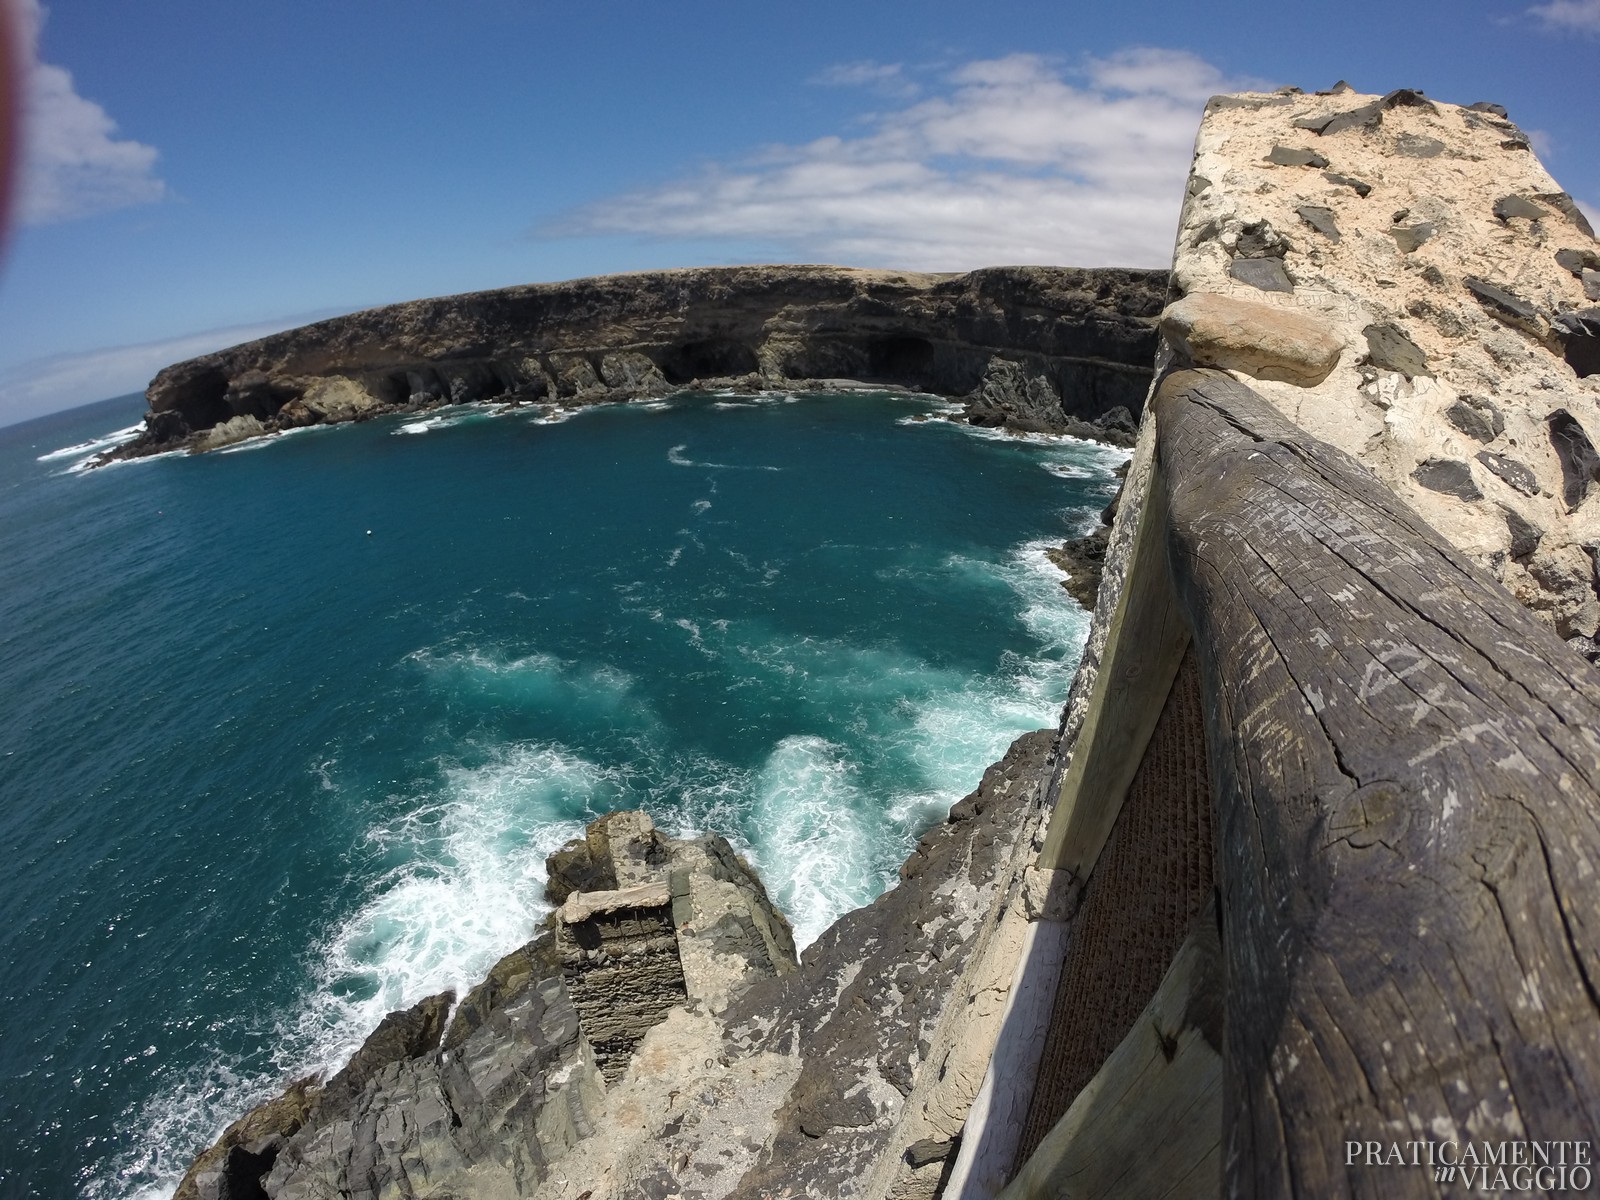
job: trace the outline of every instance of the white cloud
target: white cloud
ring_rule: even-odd
[[[262,323],[227,327],[156,341],[43,358],[17,364],[0,373],[0,426],[75,406],[142,390],[159,370],[168,365],[348,311],[335,308]]]
[[[1576,200],[1577,206],[1585,215],[1594,229],[1600,230],[1600,205],[1587,203],[1581,200]]]
[[[1600,35],[1600,0],[1549,0],[1551,2],[1532,6],[1527,12],[1547,29],[1558,32],[1576,32]]]
[[[1067,72],[1038,56],[1022,54],[965,64],[948,75],[936,95],[869,118],[859,135],[825,137],[804,145],[772,147],[739,164],[708,167],[673,183],[595,203],[542,232],[553,234],[617,234],[755,241],[777,246],[791,259],[939,270],[1005,263],[1166,266],[1170,259],[1173,233],[1204,100],[1212,94],[1247,86],[1187,52],[1137,47]],[[872,83],[874,63],[838,68]]]
[[[156,148],[139,142],[115,137],[117,124],[100,105],[79,95],[67,69],[38,61],[38,34],[45,15],[37,0],[19,0],[15,7],[21,19],[27,78],[23,110],[23,145],[19,215],[24,224],[47,224],[162,200],[167,194],[166,184],[155,174]]]
[[[867,60],[832,65],[807,81],[815,85],[838,87],[865,88],[903,99],[912,97],[919,93],[921,87],[907,76],[901,63],[885,64]]]

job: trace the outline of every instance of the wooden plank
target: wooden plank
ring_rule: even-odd
[[[1003,1187],[1014,1163],[1039,1064],[1039,1050],[1051,1017],[1056,988],[1065,957],[1070,927],[1066,921],[1038,920],[1029,924],[1002,1019],[1002,1027],[982,1085],[965,1122],[958,1157],[941,1195],[949,1200],[989,1200]]]
[[[1444,1192],[1427,1168],[1349,1164],[1348,1142],[1598,1141],[1600,1130],[1600,676],[1354,460],[1307,435],[1247,388],[1218,371],[1189,372],[1166,378],[1155,396],[1161,466],[1170,486],[1170,564],[1201,653],[1217,819],[1227,990],[1224,1144],[1225,1190],[1236,1196],[1414,1196]]]
[[[1166,561],[1165,513],[1167,506],[1164,480],[1158,462],[1150,472],[1125,584],[1112,624],[1092,699],[1060,789],[1045,842],[1038,857],[1039,867],[1071,871],[1079,881],[1086,880],[1112,829],[1170,690],[1190,637],[1188,624],[1178,607]]]
[[[1220,1195],[1221,1173],[1223,996],[1221,955],[1214,908],[1208,905],[1193,925],[1155,995],[1132,1028],[998,1199],[1005,1200],[1153,1200],[1162,1196],[1200,1200]]]

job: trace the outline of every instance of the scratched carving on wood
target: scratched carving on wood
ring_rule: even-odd
[[[1600,677],[1350,457],[1304,434],[1248,388],[1217,371],[1184,371],[1165,379],[1155,401],[1161,467],[1170,486],[1169,554],[1180,602],[1192,621],[1203,670],[1216,798],[1228,999],[1224,1118],[1225,1192],[1236,1195],[1435,1195],[1428,1171],[1377,1173],[1344,1165],[1347,1138],[1595,1140],[1600,1134],[1600,896],[1594,873],[1600,854]]]

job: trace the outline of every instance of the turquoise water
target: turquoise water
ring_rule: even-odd
[[[888,887],[911,844],[1020,732],[1055,722],[1087,624],[1040,548],[1089,527],[1109,494],[1120,452],[1068,441],[1020,441],[914,417],[939,406],[932,398],[683,395],[664,403],[598,408],[558,423],[488,407],[309,431],[210,455],[166,457],[82,472],[85,444],[139,419],[134,396],[0,431],[0,933],[0,1195],[42,1197],[168,1196],[194,1151],[247,1107],[305,1071],[337,1065],[384,1013],[448,985],[468,986],[542,917],[543,857],[599,812],[641,805],[668,831],[720,831],[754,859],[804,944],[842,912]]]

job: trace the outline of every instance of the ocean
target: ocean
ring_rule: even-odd
[[[932,396],[695,393],[552,418],[529,408],[468,407],[300,432],[201,456],[167,456],[84,471],[86,455],[133,433],[143,398],[122,397],[0,431],[0,1195],[97,1200],[169,1196],[193,1153],[250,1106],[306,1072],[337,1067],[385,1013],[448,986],[468,987],[543,918],[543,857],[604,811],[643,806],[668,833],[721,832],[756,864],[803,946],[840,914],[890,887],[906,852],[1020,732],[1056,723],[1088,624],[1042,551],[1097,524],[1125,452],[1068,439],[1016,438],[928,418],[950,408]]]

